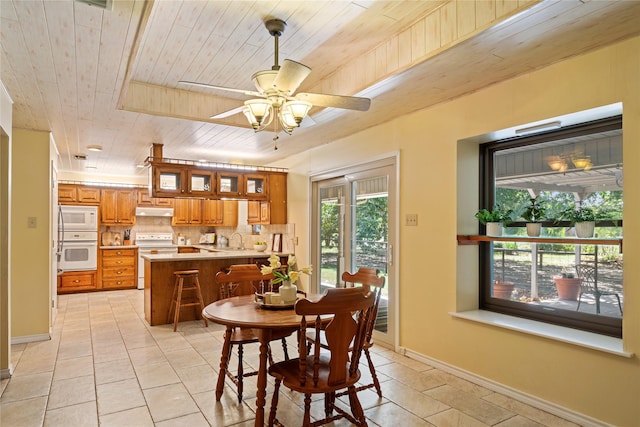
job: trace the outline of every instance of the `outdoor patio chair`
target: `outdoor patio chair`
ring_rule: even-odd
[[[359,360],[365,342],[367,325],[371,316],[375,298],[373,294],[359,288],[332,288],[327,290],[320,300],[313,302],[307,299],[299,300],[295,306],[296,314],[303,316],[298,336],[308,336],[307,332],[314,330],[316,339],[311,353],[306,355],[306,340],[299,340],[299,358],[276,363],[269,367],[268,373],[276,379],[268,422],[269,426],[282,425],[276,418],[280,386],[283,385],[293,391],[304,394],[304,412],[302,426],[326,424],[343,417],[357,426],[367,426],[366,420],[354,385],[360,380]],[[325,418],[311,423],[311,394],[323,394]],[[341,408],[345,403],[336,404],[336,391],[347,389],[351,414]],[[325,337],[328,344],[326,349],[320,343],[320,336]],[[324,326],[327,316],[332,316],[331,320]]]
[[[598,283],[597,272],[594,266],[587,264],[576,264],[576,270],[578,277],[582,279],[578,300],[577,311],[579,310],[581,301],[583,294],[593,294],[596,302],[596,314],[600,314],[600,300],[601,296],[610,295],[614,295],[617,299],[621,315],[622,315],[623,311],[620,298],[617,292],[598,289]]]

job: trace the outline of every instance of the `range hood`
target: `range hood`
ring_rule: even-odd
[[[146,207],[137,207],[135,212],[136,216],[163,217],[172,217],[174,213],[174,208]]]

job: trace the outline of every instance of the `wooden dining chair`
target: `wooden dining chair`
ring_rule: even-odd
[[[327,290],[320,300],[315,302],[305,299],[299,300],[294,307],[296,314],[303,316],[300,327],[299,336],[307,336],[307,332],[314,330],[315,341],[312,352],[307,356],[305,339],[299,341],[299,357],[291,360],[275,363],[269,367],[268,372],[275,380],[275,385],[268,422],[268,426],[281,425],[276,416],[280,386],[283,385],[293,391],[304,394],[304,412],[302,426],[311,426],[311,395],[316,394],[324,394],[325,419],[314,421],[313,425],[321,425],[343,418],[358,426],[367,426],[362,407],[358,398],[355,384],[360,380],[359,360],[365,342],[367,325],[372,314],[376,296],[360,288],[336,288]],[[336,392],[344,389],[348,391],[351,414],[336,404]],[[320,338],[325,337],[327,345],[321,345]],[[325,326],[327,315],[332,318]]]
[[[365,267],[360,267],[356,273],[343,272],[342,279],[346,288],[361,286],[366,290],[372,293],[375,299],[374,303],[373,314],[369,319],[366,330],[366,335],[363,349],[373,382],[357,387],[357,392],[374,387],[380,399],[382,396],[382,392],[373,361],[370,354],[370,349],[373,345],[373,341],[372,337],[375,326],[382,290],[385,285],[385,278],[380,275],[380,271],[376,269]],[[308,351],[310,351],[312,343],[315,341],[314,331],[310,331],[307,335]],[[320,342],[322,346],[326,347],[326,340],[321,338]],[[347,394],[341,393],[337,395]]]
[[[227,330],[224,337],[225,341],[221,357],[220,368],[218,376],[218,390],[222,390],[225,376],[229,378],[237,387],[238,401],[242,402],[243,388],[243,378],[256,375],[258,370],[244,372],[243,361],[244,345],[259,342],[257,334],[252,328],[233,328]],[[229,267],[228,271],[217,272],[215,279],[219,287],[219,294],[218,299],[225,299],[235,296],[252,295],[268,282],[273,279],[274,275],[263,275],[255,264],[237,264]],[[289,330],[274,332],[273,340],[281,340],[286,361],[289,359],[287,348],[286,338],[295,331]],[[238,368],[235,374],[230,371],[228,365],[235,345],[238,350]],[[273,363],[270,347],[268,352],[269,364]],[[216,397],[220,401],[221,395]],[[228,347],[228,351],[224,351]]]

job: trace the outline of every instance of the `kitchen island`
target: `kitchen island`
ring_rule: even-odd
[[[150,254],[141,256],[144,261],[144,305],[145,319],[151,326],[172,323],[168,312],[171,302],[175,280],[174,271],[199,269],[199,279],[203,298],[205,306],[218,300],[218,288],[215,282],[215,275],[219,272],[234,264],[254,264],[260,261],[265,262],[272,253],[249,250],[209,250],[207,252]],[[181,321],[197,319],[196,310],[184,309],[180,317]],[[277,254],[286,261],[287,254]]]

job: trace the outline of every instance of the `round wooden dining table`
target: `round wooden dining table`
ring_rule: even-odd
[[[257,378],[257,397],[255,426],[263,426],[265,418],[264,408],[266,399],[268,345],[273,336],[284,330],[290,329],[292,333],[299,329],[302,316],[295,314],[294,308],[282,309],[273,309],[265,308],[256,303],[254,295],[246,295],[232,297],[214,302],[205,307],[202,313],[210,321],[226,326],[228,335],[233,327],[253,328],[256,332],[260,343],[259,350],[259,366]],[[216,400],[220,400],[224,387],[225,375],[219,375],[216,390]],[[226,338],[222,351],[223,358],[228,353],[229,348]],[[307,295],[308,300],[318,300],[322,295]]]

